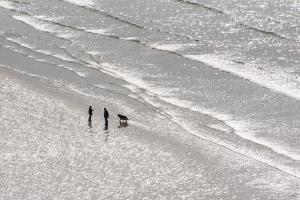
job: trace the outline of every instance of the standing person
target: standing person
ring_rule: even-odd
[[[109,114],[106,108],[104,108],[104,112],[105,126],[105,130],[109,129],[108,128],[108,122]]]
[[[89,114],[88,122],[91,123],[92,122],[91,118],[93,114],[93,111],[92,106],[89,106],[88,114]]]

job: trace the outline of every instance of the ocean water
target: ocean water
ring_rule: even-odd
[[[298,1],[244,0],[240,1],[192,0],[116,0],[112,1],[98,0],[25,0],[9,1],[0,0],[0,44],[5,49],[25,55],[29,58],[57,66],[38,68],[0,57],[1,67],[12,69],[23,73],[37,76],[63,88],[68,88],[80,96],[97,97],[103,95],[101,90],[110,91],[121,111],[128,114],[139,126],[149,130],[162,130],[168,132],[177,131],[169,124],[176,124],[185,130],[185,134],[191,134],[225,148],[273,167],[291,176],[300,178],[300,29],[300,5]],[[150,114],[149,110],[155,111],[156,115]],[[75,73],[76,77],[70,76],[70,72]]]

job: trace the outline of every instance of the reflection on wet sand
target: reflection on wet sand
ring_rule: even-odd
[[[120,123],[118,127],[118,128],[122,128],[123,127],[124,128],[128,126],[128,125],[127,121],[124,122],[120,121]]]

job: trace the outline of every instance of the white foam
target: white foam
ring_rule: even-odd
[[[38,29],[38,27],[35,27],[36,25],[37,24],[38,24],[45,27],[42,28],[44,29],[40,29],[38,30],[47,31],[52,33],[56,33],[56,36],[64,39],[68,39],[73,38],[78,36],[78,34],[75,34],[72,32],[65,30],[61,31],[63,30],[57,31],[58,30],[54,29],[54,26],[49,24],[45,24],[45,22],[41,22],[36,20],[36,19],[41,20],[52,22],[57,22],[64,18],[62,17],[53,17],[42,15],[36,15],[28,18],[31,18],[31,22],[32,21],[34,21],[35,25],[35,26],[34,26],[32,22],[29,25],[31,25],[32,26]],[[28,22],[29,20],[25,21],[27,22],[23,21],[24,23]]]
[[[120,78],[126,81],[127,82],[144,89],[148,89],[151,88],[151,85],[147,83],[140,78],[137,77],[136,74],[130,74],[121,72],[119,68],[111,64],[107,63],[101,63],[101,68],[115,77]]]
[[[107,32],[110,30],[106,29],[87,29],[84,31],[91,33],[95,33],[101,35],[107,35]]]
[[[284,155],[294,160],[300,160],[300,154],[298,154],[294,152],[288,151],[284,146],[277,144],[274,142],[267,141],[267,140],[263,138],[259,138],[255,136],[255,131],[250,128],[253,127],[258,127],[256,126],[258,125],[253,122],[249,121],[245,121],[238,119],[235,118],[229,114],[221,114],[216,111],[202,108],[196,106],[189,108],[192,110],[196,111],[212,116],[217,119],[224,122],[225,124],[234,129],[234,133],[240,137],[247,140],[252,141],[252,142],[269,148],[274,152],[278,154]]]
[[[138,90],[138,87],[134,85],[130,84],[126,84],[128,85],[122,85],[132,91],[134,91],[134,92]]]
[[[282,165],[279,160],[279,163],[277,159],[275,160],[271,157],[262,157],[261,154],[257,154],[257,152],[251,151],[250,151],[246,148],[237,148],[233,145],[229,143],[225,140],[220,139],[216,137],[212,137],[205,135],[199,134],[198,130],[193,130],[191,127],[184,123],[180,123],[182,121],[175,118],[174,121],[175,121],[179,124],[186,130],[190,133],[199,137],[205,140],[210,141],[216,144],[226,147],[226,148],[238,153],[249,156],[249,157],[261,162],[278,169],[287,173],[293,176],[300,178],[300,172],[297,168],[296,166],[291,166],[283,164],[284,165]],[[257,149],[258,152],[261,149]]]
[[[283,155],[296,161],[299,160],[299,154],[296,152],[290,152],[281,145],[277,145],[276,143],[264,140],[255,136],[255,131],[250,128],[256,127],[255,123],[251,121],[240,120],[231,115],[221,111],[221,113],[212,109],[208,109],[200,107],[191,101],[183,100],[172,97],[166,97],[164,93],[158,88],[142,80],[141,78],[137,78],[139,74],[130,73],[121,71],[120,67],[115,66],[108,63],[102,63],[95,66],[101,70],[101,71],[117,78],[121,78],[129,83],[126,87],[135,93],[142,89],[146,90],[139,94],[139,96],[149,103],[156,107],[161,107],[162,105],[152,98],[156,97],[164,102],[169,103],[175,106],[185,108],[197,112],[208,115],[220,121],[220,124],[211,124],[207,126],[227,133],[234,134],[240,137],[242,141],[248,141],[261,146],[270,150],[277,155]],[[278,163],[270,157],[266,156],[258,155],[253,151],[249,151],[246,146],[236,149],[236,147],[230,143],[235,141],[229,141],[217,137],[199,134],[199,130],[195,130],[187,124],[182,123],[182,120],[176,118],[178,114],[173,110],[168,109],[161,113],[164,114],[171,115],[174,121],[179,124],[185,129],[191,133],[200,137],[216,143],[243,154],[248,155],[253,158],[276,167],[296,176],[300,176],[298,171],[294,167],[289,167],[284,164]],[[149,94],[153,97],[150,98]]]
[[[94,51],[90,51],[86,52],[87,54],[94,55],[102,55],[101,52],[96,51],[92,50]]]
[[[64,17],[61,16],[57,17],[52,16],[50,17],[51,16],[41,15],[35,15],[32,17],[39,19],[49,21],[56,22],[62,20]]]
[[[15,19],[23,22],[33,27],[38,30],[43,31],[50,32],[54,32],[53,29],[50,25],[43,23],[40,22],[36,19],[32,17],[28,16],[23,16],[23,15],[21,16],[11,16]]]
[[[8,1],[4,1],[0,0],[0,7],[1,7],[11,10],[11,9],[15,9],[15,8],[12,3]]]
[[[96,3],[92,0],[64,0],[64,1],[75,4],[81,6],[94,6],[95,4]]]
[[[36,48],[36,47],[30,44],[26,43],[22,41],[18,38],[5,38],[8,40],[15,43],[19,44],[21,46],[32,50]]]
[[[54,54],[56,55],[52,55],[52,56],[60,59],[65,61],[74,62],[78,61],[68,56],[59,54]]]
[[[72,32],[55,28],[52,24],[41,21],[40,19],[29,16],[25,16],[21,15],[23,16],[13,16],[14,19],[21,21],[29,25],[37,30],[47,32],[54,34],[58,37],[66,39],[68,39],[76,36],[76,34],[72,33]]]
[[[48,81],[50,80],[46,77],[41,75],[30,73],[26,71],[14,68],[10,66],[6,65],[4,65],[0,64],[0,67],[9,69],[10,70],[17,72],[21,74],[27,75],[33,77],[37,77],[41,79],[41,80],[45,80]]]
[[[278,69],[270,71],[261,67],[257,62],[246,63],[245,65],[239,64],[229,60],[227,60],[218,55],[214,54],[205,54],[201,55],[185,55],[184,57],[198,61],[206,64],[214,68],[229,72],[233,74],[258,84],[275,91],[283,94],[292,98],[300,100],[300,83],[296,76],[293,76],[291,73]]]
[[[234,134],[240,137],[242,139],[240,141],[233,138],[230,140],[220,138],[213,135],[202,134],[198,128],[194,128],[187,123],[184,123],[181,116],[174,110],[167,110],[166,113],[172,116],[172,120],[192,134],[204,139],[225,147],[239,153],[250,156],[250,157],[287,172],[295,176],[300,177],[300,171],[293,166],[289,166],[285,165],[290,161],[277,162],[277,159],[273,159],[272,154],[278,156],[283,155],[294,160],[295,161],[299,160],[299,155],[295,152],[290,152],[286,150],[281,146],[259,138],[255,137],[254,132],[250,129],[254,124],[253,122],[236,119],[231,115],[227,114],[221,114],[217,112],[212,109],[207,109],[196,106],[195,107],[193,102],[174,98],[170,98],[158,97],[169,103],[180,107],[189,109],[193,111],[197,111],[203,114],[206,114],[220,120],[220,124],[211,124],[207,126],[221,131],[226,132],[226,134]],[[235,142],[247,143],[247,140],[251,142],[258,145],[256,149],[257,151],[261,150],[259,144],[267,151],[259,154],[252,149],[249,149],[245,146],[236,146]],[[271,156],[265,155],[264,154],[268,154],[268,149],[272,151]],[[147,102],[152,104],[152,105],[160,107],[160,105],[147,101]],[[222,121],[225,124],[221,124]]]
[[[125,38],[121,38],[128,41],[139,41],[139,38],[135,37],[127,37]]]
[[[291,151],[284,146],[283,146],[278,143],[269,141],[264,138],[260,138],[255,136],[255,132],[249,129],[249,123],[235,120],[227,120],[226,123],[227,124],[230,126],[235,128],[236,129],[235,134],[247,140],[249,140],[255,143],[269,148],[274,152],[278,154],[283,155],[292,159],[295,161],[300,161],[300,152]]]
[[[87,72],[83,72],[75,71],[75,73],[82,77],[87,77],[88,75],[88,73]]]
[[[6,48],[18,53],[23,54],[24,54],[24,51],[16,48],[15,46],[5,45],[1,46],[5,48]]]
[[[223,111],[219,112],[211,109],[200,107],[193,102],[188,100],[179,99],[174,97],[170,97],[166,96],[166,89],[161,89],[150,84],[144,81],[140,78],[138,78],[138,74],[131,73],[127,72],[121,72],[120,68],[108,63],[101,63],[98,67],[102,69],[102,72],[106,73],[112,76],[123,79],[131,85],[124,85],[133,92],[137,92],[141,88],[146,91],[143,92],[151,96],[155,96],[161,100],[172,105],[183,108],[193,111],[208,115],[224,123],[224,129],[227,124],[226,130],[229,130],[243,139],[248,140],[254,143],[270,148],[274,152],[280,154],[286,155],[286,156],[298,161],[299,155],[289,152],[281,146],[259,138],[255,137],[255,132],[250,127],[257,127],[254,122],[237,119],[233,116]]]
[[[223,125],[221,124],[211,124],[206,126],[217,130],[219,130],[225,132],[230,132],[230,130]]]
[[[91,63],[95,66],[98,66],[101,70],[101,71],[117,78],[120,78],[131,84],[124,85],[125,87],[134,92],[136,92],[141,88],[145,90],[144,92],[149,95],[152,96],[156,96],[162,100],[163,101],[175,106],[183,108],[189,109],[192,111],[200,112],[214,117],[219,120],[222,121],[232,120],[233,119],[229,115],[223,114],[218,113],[214,111],[205,109],[204,108],[200,108],[194,105],[194,102],[186,100],[183,100],[171,97],[166,97],[166,89],[161,89],[157,87],[153,87],[153,86],[147,83],[140,78],[138,78],[136,74],[131,74],[127,72],[126,73],[121,71],[120,68],[108,63],[100,63],[102,64]]]
[[[87,77],[88,76],[88,72],[78,71],[77,72],[74,68],[67,66],[62,65],[61,67],[62,67],[69,70],[74,72],[78,75],[82,77]]]
[[[138,98],[136,95],[130,94],[128,96],[135,99],[139,99]]]
[[[42,53],[42,54],[51,56],[59,59],[62,60],[70,62],[77,62],[77,60],[67,55],[57,54],[52,54],[50,51],[38,49],[33,51],[36,51],[34,52]],[[57,65],[60,66],[65,66],[63,65]]]
[[[129,85],[123,85],[126,87],[130,90],[134,92],[136,92],[141,89],[146,90],[143,92],[147,94],[150,96],[154,96],[161,95],[161,96],[170,94],[172,91],[176,90],[176,88],[158,87],[151,84],[143,80],[139,74],[135,72],[122,72],[119,67],[113,65],[108,63],[104,63],[98,64],[93,62],[89,62],[94,66],[98,66],[98,67],[103,70],[101,71],[115,77],[122,79],[131,84]]]
[[[165,51],[169,51],[173,52],[184,49],[184,48],[192,46],[195,46],[195,44],[162,44],[154,43],[156,44],[151,44],[150,47],[156,49]]]
[[[69,39],[77,37],[79,34],[74,34],[70,32],[65,32],[63,33],[57,33],[56,36],[64,39]]]
[[[48,61],[44,59],[39,59],[35,58],[35,60],[40,62],[47,63],[48,63]]]
[[[41,53],[47,55],[51,55],[51,52],[50,51],[38,49],[39,50],[35,50],[36,52]]]

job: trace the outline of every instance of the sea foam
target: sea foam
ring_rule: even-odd
[[[0,0],[0,7],[1,7],[11,10],[11,9],[15,9],[15,8],[12,3],[8,1],[4,1]]]
[[[106,33],[110,30],[106,29],[88,29],[84,31],[87,31],[85,32],[93,33],[101,35],[106,35]]]
[[[54,34],[55,35],[60,38],[67,39],[74,37],[75,37],[79,34],[77,32],[76,34],[71,31],[60,29],[59,29],[54,25],[50,23],[43,21],[41,21],[41,16],[33,16],[35,17],[30,16],[26,16],[22,15],[23,16],[18,16],[14,15],[16,16],[11,16],[15,19],[19,21],[21,21],[37,30]],[[51,18],[52,20],[54,19],[52,18]],[[49,20],[48,18],[47,20]]]
[[[295,99],[300,100],[300,83],[296,76],[288,72],[284,71],[280,69],[272,70],[272,71],[263,67],[258,63],[256,61],[248,63],[242,64],[236,63],[232,61],[226,59],[221,56],[214,54],[204,54],[200,55],[184,55],[184,57],[204,63],[214,68],[229,72],[240,77],[248,80],[255,83]]]
[[[155,97],[166,103],[170,104],[174,106],[186,109],[206,115],[210,116],[218,120],[223,123],[221,127],[220,125],[221,123],[217,125],[217,129],[214,124],[208,125],[208,127],[212,128],[232,134],[234,134],[242,140],[248,141],[254,144],[263,146],[264,148],[268,148],[274,153],[278,155],[284,155],[294,160],[298,160],[300,156],[294,153],[285,150],[283,146],[278,145],[273,142],[266,141],[262,139],[257,138],[254,131],[250,127],[256,127],[255,122],[251,121],[247,121],[239,119],[234,116],[229,114],[224,111],[218,111],[213,109],[205,108],[201,107],[194,102],[166,95],[166,89],[155,86],[143,80],[137,73],[131,72],[121,71],[120,68],[108,63],[102,63],[97,67],[100,67],[103,72],[115,77],[120,78],[132,85],[130,86],[126,85],[126,87],[134,92],[139,91],[139,88],[142,88],[144,93],[153,97]],[[192,127],[187,127],[186,126],[187,130],[192,130]],[[225,141],[222,141],[222,146]],[[176,118],[174,114],[174,119]]]
[[[175,52],[176,51],[181,50],[187,47],[194,46],[196,45],[194,44],[162,44],[154,43],[156,44],[151,44],[150,46],[151,48],[160,50],[165,51]]]
[[[47,25],[49,24],[41,23],[37,20],[32,17],[28,16],[13,16],[14,19],[21,21],[33,27],[38,30],[42,31],[53,32],[51,26]]]
[[[64,0],[64,1],[75,4],[81,6],[91,6],[95,5],[95,2],[92,0]]]

